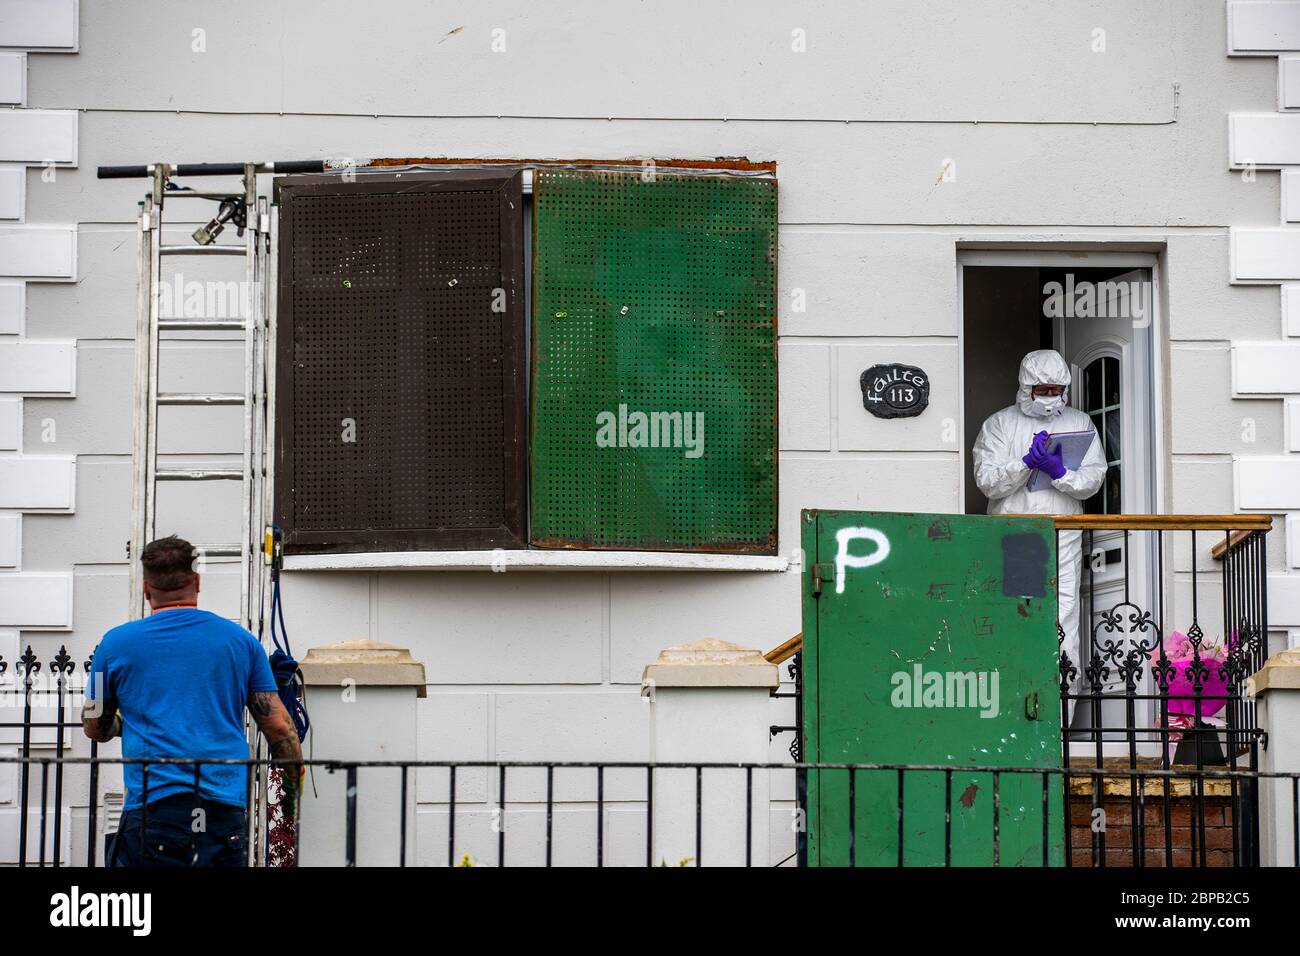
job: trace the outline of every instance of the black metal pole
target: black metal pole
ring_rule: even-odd
[[[346,827],[345,850],[346,859],[345,866],[354,868],[357,864],[356,848],[357,844],[357,764],[347,766],[346,772]]]
[[[404,764],[401,768],[400,822],[399,867],[406,867],[407,827],[408,776],[408,767]]]
[[[194,164],[178,164],[171,168],[170,176],[196,176],[245,175],[245,163],[198,163]],[[320,173],[326,170],[325,160],[307,160],[303,161],[281,161],[255,164],[258,172],[277,173]],[[140,165],[101,166],[97,168],[97,179],[149,178],[155,164]]]

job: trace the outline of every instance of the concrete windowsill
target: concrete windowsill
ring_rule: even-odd
[[[429,571],[501,570],[506,571],[750,571],[783,572],[791,566],[788,557],[706,553],[618,551],[499,550],[495,551],[438,551],[350,553],[286,556],[283,563],[286,571],[420,570]]]

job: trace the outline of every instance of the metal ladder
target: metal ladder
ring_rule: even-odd
[[[274,265],[270,254],[272,227],[267,198],[257,193],[257,173],[271,170],[271,164],[246,163],[237,189],[227,190],[178,188],[171,179],[177,168],[164,163],[147,167],[152,186],[140,205],[138,266],[139,274],[133,453],[132,532],[128,555],[131,571],[130,618],[143,617],[142,569],[138,557],[144,545],[157,536],[158,483],[176,481],[239,481],[242,485],[242,517],[239,542],[194,542],[201,558],[240,558],[239,624],[257,634],[267,595],[263,556],[264,517],[269,511],[267,469],[269,358],[273,353],[269,315]],[[161,317],[159,287],[166,261],[175,256],[214,256],[244,256],[249,314],[241,318],[196,318]],[[243,444],[240,465],[232,468],[176,468],[160,466],[158,439],[159,408],[166,406],[243,406]],[[159,391],[159,370],[164,332],[198,332],[241,331],[244,339],[244,387],[242,393],[169,393]],[[174,201],[195,199],[219,202],[218,217],[194,234],[195,244],[167,245],[164,240],[164,211]],[[241,244],[218,244],[215,239],[228,222],[243,230]]]
[[[140,552],[155,537],[159,481],[239,481],[242,486],[242,518],[238,543],[195,543],[201,563],[208,558],[240,558],[239,624],[259,636],[269,594],[263,556],[264,517],[270,512],[270,483],[267,478],[268,410],[274,387],[268,364],[274,354],[272,311],[275,264],[271,258],[273,220],[266,197],[257,195],[257,173],[272,171],[272,164],[247,163],[240,173],[226,166],[223,174],[240,176],[237,190],[201,190],[177,187],[170,181],[177,167],[159,163],[145,168],[152,184],[140,206],[138,242],[138,306],[134,400],[132,529],[128,555],[131,576],[130,617],[135,620],[145,614]],[[238,314],[246,300],[249,314],[232,319],[161,317],[159,289],[165,261],[176,256],[244,256],[248,297],[239,296]],[[172,468],[160,466],[158,444],[159,408],[166,406],[237,406],[244,408],[241,464],[233,468]],[[163,333],[239,331],[243,333],[244,387],[241,393],[170,393],[159,391],[159,370]],[[220,204],[217,217],[194,233],[195,244],[167,245],[164,240],[164,210],[172,200],[215,200]],[[265,851],[267,779],[265,769],[259,768],[248,808],[253,865],[261,865]],[[229,222],[244,228],[242,244],[216,244],[216,237]],[[249,728],[257,759],[266,757],[260,737]],[[205,168],[200,175],[222,174]]]
[[[169,164],[102,166],[96,171],[99,179],[147,178],[151,186],[140,206],[138,238],[138,307],[134,399],[132,524],[127,556],[130,569],[130,618],[142,618],[145,608],[139,555],[145,544],[156,537],[157,488],[160,481],[240,481],[242,488],[242,519],[238,543],[195,543],[202,557],[240,558],[240,602],[238,622],[261,639],[270,598],[269,565],[264,556],[265,518],[272,513],[270,444],[273,428],[267,411],[274,406],[275,305],[276,263],[273,255],[277,226],[267,197],[258,193],[258,174],[325,172],[326,160],[284,162]],[[165,258],[199,255],[244,256],[250,314],[237,319],[189,319],[160,316],[159,287]],[[158,410],[164,406],[228,406],[243,406],[243,447],[239,468],[160,468],[158,457]],[[234,331],[243,332],[244,386],[242,394],[161,393],[158,384],[163,332]],[[166,245],[163,238],[164,208],[170,200],[213,200],[219,203],[217,217],[193,234],[196,245]],[[260,763],[248,808],[251,855],[255,866],[265,862],[267,771]],[[176,187],[172,179],[188,177],[238,177],[238,187],[231,189],[195,189]],[[217,244],[215,240],[229,222],[243,228],[243,244]],[[251,726],[247,727],[257,760],[267,757],[260,737]]]

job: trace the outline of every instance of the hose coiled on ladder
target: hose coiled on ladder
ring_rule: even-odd
[[[272,588],[270,618],[270,631],[275,650],[271,653],[269,661],[277,686],[280,699],[294,723],[300,743],[304,740],[310,728],[310,721],[303,697],[303,681],[298,662],[292,655],[287,629],[284,623],[280,576],[282,560],[280,550],[280,529],[274,526],[272,530],[274,540],[271,567],[271,580]]]

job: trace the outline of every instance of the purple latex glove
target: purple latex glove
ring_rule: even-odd
[[[1059,479],[1066,474],[1066,469],[1063,463],[1062,453],[1059,447],[1053,452],[1044,452],[1040,457],[1040,461],[1036,466],[1054,480]]]
[[[1029,451],[1022,458],[1022,462],[1028,467],[1032,469],[1041,467],[1046,443],[1049,436],[1047,431],[1041,431],[1034,435]]]

